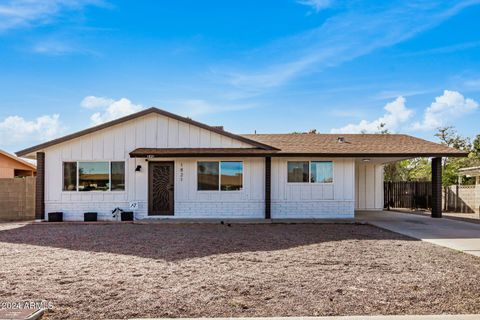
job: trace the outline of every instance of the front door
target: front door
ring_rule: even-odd
[[[149,188],[148,192],[149,196],[149,215],[174,215],[174,162],[153,162],[149,162]]]

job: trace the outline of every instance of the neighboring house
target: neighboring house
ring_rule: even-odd
[[[242,218],[247,219],[314,218],[353,218],[355,209],[381,210],[383,206],[383,163],[420,156],[435,157],[432,161],[434,192],[434,203],[440,198],[439,210],[436,205],[431,215],[438,216],[441,211],[441,156],[466,156],[464,152],[407,135],[385,134],[257,134],[239,135],[226,132],[220,127],[213,127],[155,108],[146,110],[48,142],[17,152],[17,155],[37,159],[38,168],[36,206],[37,219],[43,218],[46,212],[63,211],[65,220],[82,220],[84,211],[97,211],[100,219],[111,219],[111,212],[116,206],[123,209],[136,208],[136,218]]]
[[[15,156],[4,151],[0,150],[0,178],[10,178],[19,177],[34,176],[36,173],[36,166],[22,159]]]

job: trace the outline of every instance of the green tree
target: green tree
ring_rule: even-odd
[[[462,150],[470,153],[469,157],[463,158],[444,157],[442,164],[443,169],[442,176],[442,181],[445,186],[456,184],[460,182],[458,176],[458,169],[465,167],[471,166],[475,161],[474,151],[472,149],[472,145],[469,138],[462,137],[457,132],[453,126],[449,126],[447,127],[441,127],[437,129],[437,133],[435,135],[440,141],[444,145]],[[462,182],[465,183],[470,183],[468,179]]]
[[[472,146],[473,150],[471,151],[473,152],[475,157],[480,159],[480,135],[479,133],[473,141]]]

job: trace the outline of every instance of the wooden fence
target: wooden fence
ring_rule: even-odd
[[[397,182],[384,182],[384,208],[388,209],[393,208],[426,209],[431,209],[431,202],[432,190],[430,181],[422,182],[414,182],[401,181]],[[480,201],[480,192],[475,191],[480,186],[460,185],[458,186],[447,186],[443,188],[442,200],[443,202],[443,210],[447,212],[454,212],[471,213],[479,211]]]
[[[35,177],[27,177],[23,178],[4,178],[0,179],[0,221],[27,220],[31,220],[35,219]]]
[[[390,209],[391,208],[430,209],[431,207],[431,201],[432,193],[431,182],[411,182],[405,181],[391,182],[384,182],[384,208]]]

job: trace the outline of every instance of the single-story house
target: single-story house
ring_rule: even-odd
[[[84,212],[93,211],[99,213],[99,219],[111,219],[111,211],[117,207],[126,210],[135,210],[136,219],[153,218],[289,219],[332,219],[353,218],[355,210],[383,210],[383,165],[388,162],[420,156],[432,157],[434,200],[433,216],[441,216],[441,156],[467,156],[464,152],[407,135],[387,134],[236,134],[155,108],[150,108],[137,113],[17,152],[17,155],[37,160],[37,178],[36,205],[37,219],[45,219],[48,212],[63,212],[65,220],[82,220]]]
[[[34,176],[36,173],[36,166],[33,164],[0,149],[0,178],[12,178],[19,177]]]

